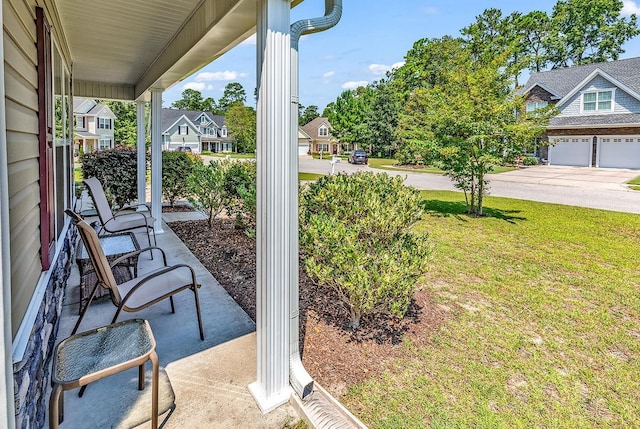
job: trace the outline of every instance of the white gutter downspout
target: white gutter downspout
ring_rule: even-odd
[[[0,333],[0,345],[1,349],[0,360],[0,427],[5,427],[11,429],[15,427],[15,414],[14,387],[12,359],[11,297],[10,238],[9,211],[8,165],[6,124],[4,46],[2,37],[0,42],[0,92],[0,202],[0,321],[2,325]],[[3,12],[0,8],[0,28],[3,28]]]
[[[340,20],[342,13],[342,0],[325,0],[325,16],[317,18],[300,20],[291,25],[291,146],[292,151],[290,172],[292,176],[290,181],[291,187],[290,196],[291,194],[290,236],[292,240],[290,260],[291,262],[290,283],[290,384],[301,399],[307,399],[313,391],[314,384],[313,380],[303,366],[300,356],[299,343],[299,251],[298,236],[299,232],[298,217],[298,128],[299,88],[299,67],[298,48],[301,35],[320,32],[335,26]]]

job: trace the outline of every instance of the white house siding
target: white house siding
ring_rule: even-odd
[[[183,135],[179,134],[179,125],[187,125],[183,122],[177,122],[179,123],[168,130],[167,143],[166,150],[174,150],[182,146],[187,146],[191,147],[192,151],[196,153],[200,153],[200,139],[196,131],[191,126],[187,126],[188,131],[188,135]]]
[[[624,168],[640,169],[640,134],[633,136],[603,136],[599,137],[599,144],[598,151],[599,155],[598,166],[601,167]]]
[[[583,166],[591,166],[592,137],[586,136],[578,136],[558,137],[550,136],[549,140],[552,144],[549,148],[548,161],[550,165]]]
[[[4,20],[5,76],[9,79],[6,83],[6,109],[10,221],[11,241],[10,245],[12,290],[12,333],[15,335],[29,304],[41,273],[39,224],[40,220],[39,203],[39,167],[37,76],[36,68],[37,56],[35,26],[35,8],[27,6],[26,2],[17,0],[4,0],[3,5]]]

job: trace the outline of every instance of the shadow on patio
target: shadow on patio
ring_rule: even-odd
[[[206,427],[227,428],[281,428],[299,420],[292,407],[287,404],[264,416],[247,389],[247,385],[254,381],[256,376],[256,347],[255,324],[190,252],[182,242],[165,224],[164,233],[157,236],[158,246],[166,250],[169,265],[181,262],[192,266],[201,285],[200,294],[205,340],[200,341],[192,293],[179,293],[174,297],[176,313],[172,315],[168,299],[139,312],[122,314],[118,319],[143,318],[148,320],[155,336],[160,366],[166,370],[175,394],[175,410],[166,421],[164,428]],[[77,396],[78,389],[65,393],[65,419],[60,428],[99,427],[129,427],[138,413],[150,417],[150,375],[146,377],[146,388],[142,393],[136,390],[137,368],[91,383],[82,399]],[[56,342],[68,337],[78,317],[79,278],[78,267],[74,263],[68,283]],[[110,323],[116,309],[107,296],[93,301],[79,329],[83,331]],[[147,252],[140,256],[138,266],[141,274],[151,269],[161,258],[151,260]],[[164,213],[164,221],[179,220],[183,213]],[[160,383],[160,403],[167,400],[168,389]],[[146,247],[147,237],[141,230],[137,235],[141,247]],[[147,363],[148,374],[151,366]]]

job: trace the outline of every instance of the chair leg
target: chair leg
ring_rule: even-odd
[[[145,380],[145,365],[144,363],[139,366],[139,375],[138,386],[138,390],[144,390]]]
[[[196,284],[193,288],[194,295],[198,321],[199,327],[200,336],[201,340],[204,340],[204,334],[201,315],[199,299],[198,290],[198,288]]]
[[[173,296],[171,296],[169,297],[171,308],[171,312],[175,314],[175,309],[174,305]]]
[[[55,384],[52,388],[49,405],[49,428],[54,429],[58,428],[60,421],[59,422],[60,414],[60,402],[59,402],[62,389],[60,385]]]

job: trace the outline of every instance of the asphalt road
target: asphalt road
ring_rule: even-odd
[[[540,183],[532,178],[528,184],[526,178],[520,177],[516,181],[512,181],[503,173],[489,179],[489,195],[560,204],[640,214],[640,191],[630,190],[622,185],[614,184],[604,188],[601,181],[589,180],[589,169],[583,169],[581,173],[581,180],[567,181],[571,186]],[[387,170],[375,169],[360,165],[351,165],[345,161],[335,164],[335,172],[343,172],[350,173],[358,171],[365,171],[384,172],[391,175],[401,175],[406,177],[406,184],[419,189],[444,190],[456,190],[448,177],[440,175],[424,173],[396,172]],[[329,160],[315,160],[310,157],[300,157],[299,166],[300,172],[331,174],[332,166]]]

